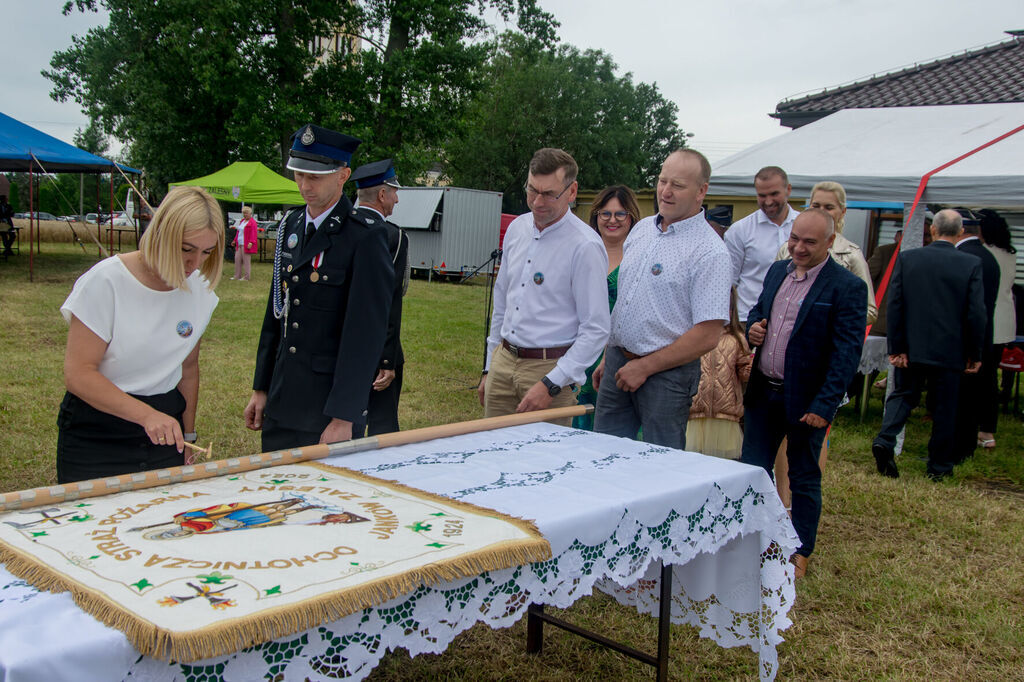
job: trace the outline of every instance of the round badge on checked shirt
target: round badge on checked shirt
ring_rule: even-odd
[[[656,276],[660,275],[664,269],[660,263],[655,263],[651,269],[652,274]]]
[[[533,280],[536,285],[541,285],[544,281],[544,276],[542,272],[538,272],[533,275]]]

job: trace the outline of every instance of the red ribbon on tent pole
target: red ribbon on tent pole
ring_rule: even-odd
[[[926,173],[920,180],[910,211],[904,219],[904,225],[909,223],[931,177],[935,174],[959,162],[980,151],[1024,130],[1024,124],[989,141]],[[876,294],[876,299],[881,306],[900,250],[902,239],[902,235],[897,241],[897,247],[886,268]],[[865,338],[869,335],[872,325],[866,325]]]

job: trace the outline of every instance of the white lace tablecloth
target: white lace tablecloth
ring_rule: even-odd
[[[553,549],[553,559],[416,590],[385,604],[280,640],[260,644],[226,657],[188,664],[173,664],[140,656],[119,631],[106,627],[77,608],[68,594],[40,593],[0,568],[0,678],[6,682],[81,680],[242,681],[282,677],[286,680],[364,679],[389,649],[404,648],[412,655],[443,652],[456,636],[480,621],[494,628],[510,626],[524,616],[530,602],[565,608],[597,588],[646,613],[657,614],[660,562],[674,563],[672,621],[691,624],[722,647],[746,646],[758,653],[760,679],[773,679],[777,670],[777,650],[794,598],[791,567],[786,560],[799,543],[770,479],[762,469],[734,462],[541,423],[334,458],[327,462],[536,521]]]

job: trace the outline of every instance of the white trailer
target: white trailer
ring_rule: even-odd
[[[405,230],[409,240],[409,261],[411,269],[422,273],[452,276],[467,275],[489,260],[498,248],[502,193],[454,187],[404,187],[398,190],[399,200],[389,220]],[[481,272],[491,272],[489,267]]]

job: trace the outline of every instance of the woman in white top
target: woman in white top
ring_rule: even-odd
[[[1000,269],[1000,277],[993,322],[993,346],[988,368],[982,367],[986,385],[982,394],[978,439],[979,446],[988,449],[995,448],[995,434],[998,420],[999,402],[996,368],[1006,345],[1015,341],[1017,324],[1012,289],[1015,281],[1017,256],[1007,221],[994,210],[983,208],[980,224],[981,235],[985,245],[995,257]]]
[[[219,300],[213,290],[221,275],[225,230],[220,208],[211,196],[198,187],[175,187],[162,202],[136,251],[104,259],[80,277],[60,310],[70,325],[64,367],[66,393],[58,416],[57,472],[60,483],[178,465],[184,463],[184,440],[195,440],[195,421],[199,382],[199,341]]]

